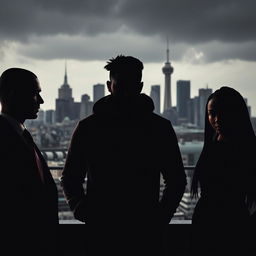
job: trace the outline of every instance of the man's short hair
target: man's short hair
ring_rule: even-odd
[[[125,78],[126,77],[133,81],[140,82],[142,77],[143,63],[138,59],[134,57],[130,56],[119,55],[115,58],[113,58],[108,61],[106,66],[104,68],[109,71],[110,71],[110,78],[112,77],[114,78],[121,77]]]
[[[31,82],[31,79],[36,79],[37,77],[34,73],[28,70],[20,68],[12,68],[5,70],[2,74],[0,78],[0,101],[4,101],[12,91],[22,91],[26,85],[25,83],[27,82]]]

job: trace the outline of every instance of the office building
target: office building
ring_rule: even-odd
[[[178,80],[177,83],[177,108],[178,118],[183,120],[188,121],[189,113],[188,114],[189,110],[190,96],[190,81],[188,80]]]
[[[200,128],[204,128],[205,118],[205,113],[206,105],[208,98],[212,93],[212,89],[208,88],[200,88],[199,91],[199,111],[198,115],[199,119],[197,123],[197,124]]]
[[[94,103],[97,102],[97,101],[105,96],[105,85],[103,84],[97,84],[93,86],[93,101]]]
[[[91,101],[90,100],[90,96],[86,94],[82,95],[81,97],[80,114],[80,119],[82,119],[92,114],[93,106],[94,103]]]
[[[68,119],[73,120],[73,110],[74,100],[72,96],[72,88],[69,86],[67,76],[67,70],[65,65],[65,70],[64,81],[63,85],[58,89],[58,97],[56,100],[56,111],[55,116],[56,122],[61,122],[66,118],[70,118]]]
[[[45,120],[44,120],[46,124],[53,124],[55,121],[55,111],[53,110],[46,110],[45,113]]]
[[[154,103],[154,107],[155,107],[154,111],[156,114],[160,114],[160,85],[152,85],[151,88],[150,96],[152,99]]]

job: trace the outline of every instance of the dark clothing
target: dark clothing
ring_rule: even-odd
[[[201,196],[195,208],[192,219],[193,229],[193,244],[196,255],[231,255],[235,253],[246,255],[246,250],[248,249],[249,217],[249,212],[246,203],[246,199],[248,179],[252,170],[247,166],[248,160],[246,161],[243,150],[244,149],[232,143],[224,142],[214,142],[208,146],[207,150],[204,150],[198,166],[199,170],[198,174],[201,191]]]
[[[1,248],[7,255],[56,255],[57,251],[58,213],[58,208],[57,191],[55,183],[45,162],[38,148],[36,148],[37,153],[41,161],[44,178],[44,184],[40,178],[34,152],[30,145],[16,132],[3,116],[0,116],[0,159],[1,181],[0,191],[1,193],[1,218],[2,222],[1,229]]]
[[[79,122],[74,132],[61,180],[66,198],[76,218],[92,226],[111,227],[111,231],[105,233],[105,240],[108,236],[108,245],[118,246],[118,241],[125,246],[139,244],[146,248],[146,236],[148,240],[147,248],[151,246],[154,235],[153,231],[159,229],[157,236],[160,237],[160,227],[169,223],[178,206],[184,191],[186,183],[186,178],[176,137],[171,122],[153,113],[154,106],[152,100],[144,94],[140,95],[131,99],[119,98],[112,96],[107,96],[99,100],[94,106],[94,114]],[[160,178],[161,173],[165,182],[165,186],[161,200],[159,202]],[[84,191],[83,184],[85,177],[87,178],[86,192]],[[110,242],[109,235],[114,241]],[[111,234],[116,232],[113,238]]]

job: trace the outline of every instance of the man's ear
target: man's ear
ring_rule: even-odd
[[[7,101],[10,102],[15,102],[16,100],[17,95],[18,93],[14,90],[10,90],[6,96]]]
[[[106,84],[109,92],[111,93],[111,81],[107,81]]]

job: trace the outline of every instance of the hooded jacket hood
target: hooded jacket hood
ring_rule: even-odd
[[[153,101],[150,97],[145,94],[140,94],[133,97],[118,97],[111,95],[106,96],[102,98],[95,103],[93,107],[93,113],[97,115],[99,114],[104,115],[112,115],[116,116],[123,115],[131,115],[129,114],[135,115],[148,114],[152,113],[154,109],[154,105]]]

